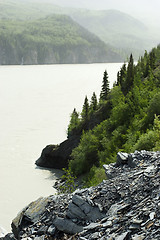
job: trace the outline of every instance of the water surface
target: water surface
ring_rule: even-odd
[[[60,175],[59,171],[53,170],[54,171],[36,168],[34,162],[39,156],[43,148],[49,144],[56,144],[66,139],[66,131],[70,115],[75,106],[80,112],[84,101],[85,95],[90,99],[94,91],[99,98],[103,76],[103,72],[107,69],[111,87],[116,79],[117,72],[122,64],[120,63],[105,64],[57,65],[25,66],[0,66],[0,135],[1,133],[0,142],[0,225],[9,230],[11,221],[24,206],[34,200],[41,196],[45,196],[56,193],[52,186],[55,180]]]

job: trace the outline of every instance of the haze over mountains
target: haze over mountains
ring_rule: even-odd
[[[154,9],[155,11],[154,18],[157,16],[156,6],[158,6],[158,1],[154,0],[152,2],[157,4],[150,4],[150,1],[146,1],[142,8],[142,1],[136,6],[137,0],[133,2],[124,0],[118,1],[117,0],[111,1],[110,0],[106,1],[101,0],[97,1],[85,0],[80,1],[66,0],[22,0],[5,0],[7,1],[0,0],[0,9],[1,7],[0,17],[4,22],[7,19],[14,19],[28,21],[44,18],[49,15],[56,14],[68,15],[76,22],[80,25],[85,28],[91,33],[95,35],[106,44],[106,48],[113,58],[113,59],[106,57],[112,61],[123,59],[124,60],[130,55],[131,51],[136,59],[141,55],[142,55],[145,49],[149,50],[159,43],[160,35],[156,24],[152,20]],[[145,20],[148,15],[147,21],[141,21],[130,15],[123,12],[123,10],[126,12],[133,13],[137,18]],[[100,62],[103,61],[91,57],[92,61]],[[100,59],[100,54],[96,56]],[[0,39],[2,43],[2,38],[0,35]],[[61,24],[61,30],[63,27]],[[114,8],[118,10],[113,10]]]

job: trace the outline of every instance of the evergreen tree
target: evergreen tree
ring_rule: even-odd
[[[93,110],[94,112],[97,108],[97,98],[95,92],[93,92],[93,94],[91,98],[91,102],[90,106],[91,112]]]
[[[152,69],[156,68],[155,67],[155,58],[156,60],[155,52],[155,48],[153,48],[149,55],[150,63],[151,70]]]
[[[122,85],[122,91],[125,96],[128,92],[129,92],[133,85],[134,81],[134,62],[132,54],[131,53],[127,68],[125,80],[123,80]]]
[[[68,138],[70,136],[72,131],[77,128],[78,128],[80,122],[79,115],[76,110],[76,109],[75,107],[72,113],[70,118],[70,122],[68,128]]]
[[[132,54],[131,53],[130,57],[127,69],[127,74],[126,78],[127,86],[127,90],[129,91],[133,84],[134,80],[134,62]]]
[[[81,117],[82,115],[82,120],[84,120],[84,121],[88,120],[89,116],[89,104],[87,96],[86,95],[84,102],[84,104],[82,110]]]
[[[121,68],[117,75],[117,85],[119,86],[120,84],[121,88],[123,88],[123,85],[125,81],[127,72],[126,65],[125,63],[124,63]]]
[[[102,87],[100,95],[100,100],[107,100],[109,92],[110,92],[109,85],[108,74],[106,70],[105,71],[103,77]]]
[[[118,70],[117,75],[117,84],[115,85],[119,86],[120,84],[120,72]]]

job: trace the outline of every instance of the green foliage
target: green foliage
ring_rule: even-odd
[[[58,190],[59,193],[71,193],[75,191],[77,186],[76,187],[76,183],[75,182],[76,178],[73,174],[70,169],[63,168],[62,170],[64,171],[64,174],[60,179],[62,183],[59,187]]]
[[[92,112],[93,116],[96,116],[97,112],[103,116],[103,120],[91,130],[87,131],[82,134],[80,143],[77,148],[74,149],[71,156],[72,159],[69,164],[71,169],[75,175],[80,175],[85,173],[89,173],[87,181],[88,185],[97,184],[98,182],[98,176],[101,168],[104,163],[106,164],[115,161],[118,150],[119,151],[131,152],[135,150],[160,150],[160,118],[159,120],[160,112],[160,89],[158,85],[160,73],[160,46],[153,50],[153,54],[145,52],[144,57],[141,58],[136,66],[134,66],[132,55],[130,58],[128,68],[124,64],[119,72],[116,86],[114,86],[108,94],[108,99],[102,100],[97,104],[96,110]],[[149,71],[145,76],[148,59],[150,59]],[[109,103],[110,109],[106,115],[104,115],[105,110]]]
[[[79,114],[77,112],[75,108],[74,109],[72,113],[70,118],[70,122],[68,128],[68,132],[67,136],[69,137],[73,135],[74,134],[78,133],[80,124]]]
[[[134,62],[132,54],[131,53],[127,68],[126,73],[125,70],[125,66],[123,66],[124,69],[122,71],[122,81],[120,81],[121,83],[121,87],[122,91],[124,94],[125,95],[129,92],[133,85],[134,79],[134,73],[135,75],[134,68]]]
[[[69,166],[70,168],[76,176],[78,176],[85,173],[89,171],[92,166],[98,164],[98,150],[99,142],[96,136],[90,131],[86,133],[84,133],[82,134],[81,141],[78,147],[73,150],[71,155],[72,159],[71,161],[70,159]]]
[[[105,58],[106,62],[108,57],[107,49],[106,45],[97,37],[79,25],[75,22],[68,16],[62,15],[56,14],[58,15],[51,15],[44,18],[33,20],[25,20],[21,21],[17,20],[12,20],[0,19],[0,53],[1,55],[0,64],[33,64],[56,63],[77,63],[104,61]]]
[[[87,96],[86,95],[84,102],[84,104],[82,110],[81,116],[83,121],[86,122],[89,118],[89,104]]]
[[[156,116],[155,114],[154,124],[153,128],[156,133],[156,137],[155,146],[153,150],[156,151],[160,151],[160,116]]]
[[[108,74],[106,70],[105,71],[103,77],[102,87],[100,95],[100,101],[103,101],[108,99],[108,97],[110,90],[109,85]]]
[[[90,171],[86,178],[84,183],[84,187],[96,186],[97,185],[102,182],[102,181],[106,179],[106,177],[105,170],[102,168],[98,168],[95,166],[93,166],[90,170]]]
[[[98,103],[97,98],[95,92],[93,92],[93,94],[91,98],[90,108],[90,112],[92,112],[96,111]]]
[[[142,134],[136,143],[133,147],[133,150],[131,151],[140,150],[151,150],[155,147],[156,137],[156,133],[153,131],[151,130],[146,133]]]

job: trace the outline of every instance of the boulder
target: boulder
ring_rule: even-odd
[[[72,137],[71,137],[60,144],[58,145],[49,145],[45,147],[42,151],[40,158],[36,161],[36,164],[37,166],[51,168],[60,169],[64,168],[68,166],[68,162],[70,158],[70,155],[73,149],[73,148],[77,147],[80,139],[80,137],[76,136]]]
[[[69,219],[65,219],[57,217],[54,221],[54,224],[56,228],[60,231],[64,232],[65,233],[71,234],[72,235],[83,231],[83,227],[78,225],[74,223],[70,220]]]
[[[48,203],[48,198],[42,198],[42,197],[37,200],[31,203],[21,211],[18,214],[13,220],[11,225],[12,229],[12,233],[13,232],[15,237],[17,238],[20,231],[22,227],[31,223],[38,221],[42,213],[43,214],[46,210],[46,206]]]
[[[51,239],[68,239],[72,240],[87,239],[98,239],[102,240],[106,239],[125,240],[148,240],[152,239],[156,240],[160,239],[160,192],[159,188],[160,178],[160,152],[152,152],[143,151],[130,154],[137,167],[130,167],[127,163],[122,160],[122,165],[110,164],[109,168],[111,172],[112,178],[105,180],[97,186],[76,191],[71,194],[52,195],[46,198],[41,198],[30,204],[13,220],[12,227],[16,239],[34,239],[38,240]],[[13,238],[5,238],[8,240]]]
[[[117,160],[116,165],[119,166],[125,164],[129,163],[128,162],[128,155],[130,154],[123,152],[118,152],[117,155]]]

